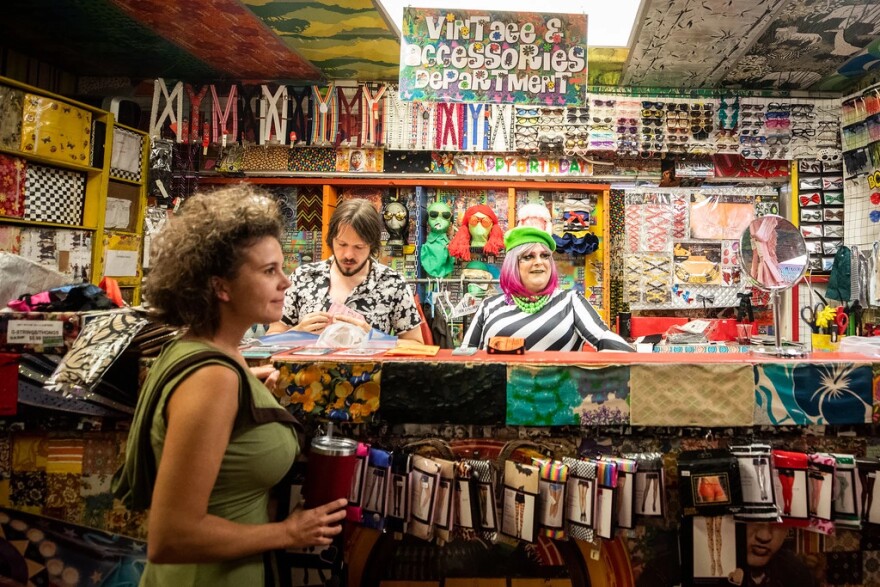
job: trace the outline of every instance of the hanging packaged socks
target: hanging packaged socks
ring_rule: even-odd
[[[388,504],[386,512],[386,531],[400,533],[405,531],[411,508],[410,499],[409,481],[411,469],[411,454],[407,452],[396,451],[391,454],[391,459]]]
[[[617,482],[615,488],[615,500],[614,519],[616,526],[628,529],[635,528],[635,478],[637,470],[637,463],[634,459],[611,457],[604,457],[601,459],[614,462],[617,466]]]
[[[568,523],[567,528],[568,533],[572,538],[590,542],[594,541],[594,506],[596,494],[596,487],[597,465],[595,461],[565,457],[562,461],[564,465],[568,467],[568,477],[566,485],[565,517]]]
[[[566,540],[565,523],[566,487],[569,469],[567,465],[560,461],[535,459],[534,463],[538,466],[539,474],[538,534],[558,540]]]
[[[743,499],[743,509],[735,514],[735,518],[740,521],[757,521],[776,522],[780,521],[779,513],[775,499],[775,486],[772,479],[771,456],[771,447],[766,444],[756,444],[731,446],[730,450],[738,462]]]
[[[363,526],[379,530],[384,530],[388,496],[391,459],[391,454],[387,451],[375,448],[370,448],[364,490],[362,507],[363,511]]]
[[[859,500],[860,504],[861,517],[863,521],[872,524],[880,524],[880,483],[876,483],[879,470],[880,472],[880,463],[877,459],[865,458],[857,458],[858,475],[860,482],[861,495]]]
[[[442,545],[450,540],[453,524],[456,514],[455,507],[456,503],[455,496],[455,463],[444,459],[434,459],[439,468],[439,475],[433,519],[435,528],[434,532],[438,545]]]
[[[832,514],[832,486],[835,476],[835,458],[831,455],[824,453],[812,453],[807,455],[808,462],[807,475],[807,487],[808,509],[810,520],[809,530],[829,535],[834,533],[834,525],[831,520]]]
[[[855,456],[836,453],[830,456],[836,461],[836,470],[834,474],[834,479],[832,515],[835,525],[842,528],[861,529],[861,516],[859,511],[861,490],[861,482],[856,470]]]
[[[496,495],[495,488],[495,472],[491,462],[487,460],[480,460],[473,459],[465,461],[470,466],[475,482],[471,487],[473,497],[474,493],[473,488],[476,487],[476,499],[479,515],[474,521],[474,525],[484,540],[491,542],[495,541],[498,528]]]
[[[357,462],[352,480],[352,486],[349,498],[349,502],[346,519],[350,521],[360,523],[363,515],[362,509],[366,480],[367,468],[367,464],[369,457],[369,445],[365,443],[359,442],[356,451]]]
[[[742,505],[742,491],[737,460],[730,451],[723,449],[705,449],[707,450],[684,451],[680,454],[678,461],[679,481],[683,515],[719,516],[738,512]]]
[[[618,481],[618,466],[616,462],[610,461],[596,461],[596,474],[597,484],[595,502],[593,509],[595,535],[609,540],[613,537],[616,519],[615,512],[615,491]]]
[[[661,453],[630,453],[623,456],[636,462],[637,467],[634,478],[634,513],[639,516],[652,517],[663,517],[665,513],[665,474]]]
[[[539,492],[539,471],[537,466],[507,460],[504,465],[504,474],[502,498],[502,513],[500,529],[502,534],[512,539],[532,543],[536,538],[537,501]]]
[[[476,538],[480,514],[480,510],[478,505],[479,495],[476,472],[468,461],[458,461],[455,466],[454,503],[455,501],[454,531],[455,537],[464,540],[472,540]]]
[[[435,510],[437,506],[437,493],[440,477],[440,465],[431,459],[415,454],[412,458],[412,469],[409,476],[410,498],[410,515],[406,532],[421,539],[431,541],[434,536],[434,522]]]
[[[784,521],[787,525],[803,527],[808,525],[807,465],[807,457],[805,453],[778,450],[773,450],[772,454],[774,482],[776,486],[776,492],[777,506]]]

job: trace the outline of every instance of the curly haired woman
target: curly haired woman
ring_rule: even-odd
[[[185,330],[183,335],[165,346],[144,383],[128,442],[126,467],[116,485],[117,494],[128,492],[133,504],[149,507],[148,563],[140,585],[262,585],[273,578],[264,569],[264,554],[271,550],[328,545],[340,531],[347,501],[342,499],[314,509],[296,511],[281,522],[271,523],[268,514],[269,490],[284,477],[300,450],[292,417],[280,407],[271,392],[249,370],[237,346],[250,325],[280,320],[288,281],[283,272],[279,212],[273,200],[242,185],[191,198],[154,240],[152,251],[153,266],[145,284],[145,296],[156,319]]]

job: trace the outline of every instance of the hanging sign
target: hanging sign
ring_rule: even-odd
[[[593,176],[593,164],[576,157],[529,156],[507,155],[455,155],[454,160],[454,168],[457,175],[464,176],[503,176],[516,177],[529,176],[584,177]]]
[[[399,85],[402,100],[469,103],[539,104],[549,106],[584,105],[586,98],[587,64],[587,15],[553,14],[417,8],[405,7],[403,17]]]

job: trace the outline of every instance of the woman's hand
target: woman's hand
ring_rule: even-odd
[[[349,316],[341,314],[338,314],[333,317],[334,322],[343,322],[351,324],[361,329],[366,333],[370,332],[371,328],[370,324],[366,322],[363,318]]]
[[[300,331],[318,334],[331,322],[331,316],[328,312],[319,311],[304,315],[297,325],[292,329]]]
[[[264,365],[250,367],[250,370],[253,375],[263,382],[266,387],[271,391],[274,391],[275,384],[276,384],[280,375],[280,371],[275,368],[273,364],[269,363]]]
[[[296,510],[284,521],[290,540],[289,548],[304,548],[312,546],[323,546],[330,545],[334,536],[342,531],[341,521],[346,517],[345,507],[348,503],[347,499],[343,498],[313,509]]]

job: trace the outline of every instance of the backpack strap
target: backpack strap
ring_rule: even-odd
[[[280,405],[276,408],[255,408],[251,392],[242,394],[243,386],[247,386],[247,374],[242,366],[231,357],[219,351],[206,350],[193,353],[177,362],[166,370],[153,388],[153,392],[146,400],[140,420],[130,433],[136,435],[134,440],[136,453],[127,457],[125,463],[113,477],[113,493],[131,509],[144,510],[149,508],[158,467],[151,447],[150,436],[153,419],[164,389],[170,382],[196,365],[216,361],[233,367],[240,379],[239,390],[239,398],[243,396],[251,417],[256,424],[278,422],[291,424],[298,430],[300,426],[298,421]]]

